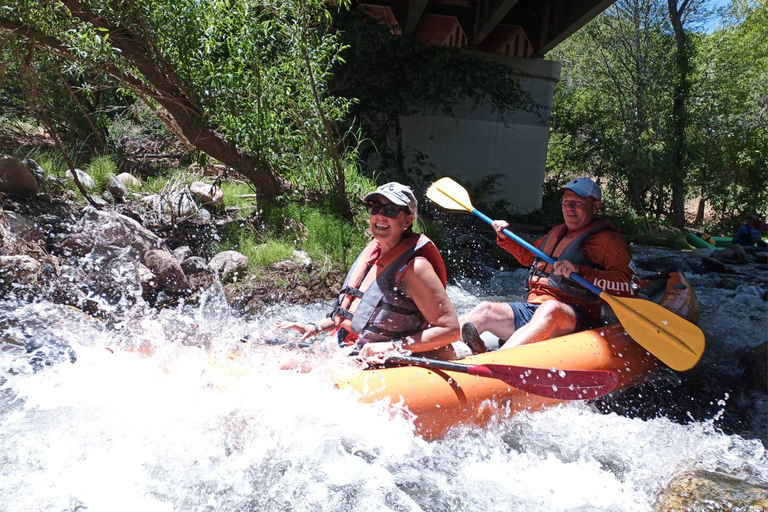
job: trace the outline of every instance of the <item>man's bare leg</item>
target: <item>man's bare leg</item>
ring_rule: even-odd
[[[462,327],[465,323],[472,323],[480,334],[486,331],[490,332],[502,340],[509,339],[515,331],[514,318],[514,313],[511,307],[507,303],[493,302],[480,302],[473,310],[466,314],[459,317],[459,323]]]

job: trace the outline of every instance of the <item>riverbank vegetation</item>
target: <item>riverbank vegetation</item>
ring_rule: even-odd
[[[378,183],[400,178],[423,192],[436,173],[427,160],[407,167],[400,138],[399,116],[434,110],[449,113],[463,101],[484,102],[501,111],[537,110],[509,69],[450,48],[425,45],[364,20],[345,0],[332,7],[320,0],[274,0],[263,2],[208,2],[144,0],[125,5],[93,0],[0,0],[0,91],[0,149],[21,159],[32,157],[52,180],[46,183],[52,193],[71,187],[74,201],[94,203],[90,193],[63,179],[70,168],[81,168],[96,181],[95,194],[105,190],[110,175],[126,171],[142,178],[135,194],[161,194],[201,179],[217,185],[224,192],[223,213],[230,221],[212,242],[212,250],[236,249],[248,255],[253,274],[300,248],[315,260],[346,268],[366,241],[364,215],[359,200]],[[606,184],[606,212],[634,242],[684,247],[684,227],[728,235],[747,213],[768,213],[768,45],[754,42],[768,40],[768,1],[737,0],[719,15],[708,2],[621,0],[548,55],[564,64],[556,90],[542,210],[526,215],[496,210],[492,213],[526,225],[552,225],[561,219],[554,192],[575,175],[592,175]],[[425,207],[420,228],[439,238],[440,214]],[[719,19],[713,31],[703,27]]]

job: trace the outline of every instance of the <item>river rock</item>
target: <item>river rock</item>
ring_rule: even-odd
[[[724,262],[708,257],[703,257],[701,261],[705,269],[716,272],[721,273],[733,273],[726,266]]]
[[[127,194],[127,189],[124,183],[120,180],[114,175],[110,175],[107,185],[107,190],[113,197],[116,202],[122,202]]]
[[[194,213],[198,210],[196,203],[189,192],[176,190],[166,194],[156,194],[144,197],[140,200],[149,205],[157,212],[165,212],[175,216],[188,216]]]
[[[87,191],[91,191],[95,189],[96,185],[94,179],[89,175],[83,171],[76,168],[74,170],[80,183]],[[65,176],[70,180],[74,181],[73,173],[71,169],[66,171]]]
[[[81,221],[82,233],[91,237],[95,243],[93,249],[101,253],[111,252],[116,248],[120,249],[128,248],[133,252],[138,260],[147,250],[158,249],[167,250],[161,238],[142,226],[134,220],[128,217],[112,211],[103,211],[90,207],[86,207]]]
[[[297,270],[297,265],[292,261],[286,260],[275,262],[270,265],[270,268],[277,271],[286,272],[291,272]]]
[[[87,233],[74,233],[67,236],[60,243],[62,255],[80,258],[85,256],[93,250],[95,243],[94,237]]]
[[[739,360],[739,366],[744,369],[742,376],[743,385],[748,389],[754,389],[768,395],[768,342],[764,342],[749,349]]]
[[[748,256],[743,247],[739,245],[735,245],[719,251],[716,251],[711,257],[725,263],[745,264],[749,262]]]
[[[28,158],[21,161],[21,162],[35,177],[39,184],[43,183],[45,179],[45,171],[34,159]]]
[[[25,349],[30,355],[29,363],[35,372],[39,371],[48,366],[63,362],[75,363],[77,359],[76,353],[69,344],[65,341],[43,336],[34,338],[27,343]]]
[[[119,174],[114,178],[118,181],[127,189],[137,189],[141,187],[141,181],[129,173],[126,172]]]
[[[297,265],[303,267],[308,267],[312,265],[312,261],[309,255],[304,251],[298,250],[294,250],[291,257],[291,261]]]
[[[173,250],[173,254],[177,261],[182,262],[193,255],[191,248],[185,245],[177,248]]]
[[[767,264],[768,262],[768,252],[764,252],[760,251],[762,252],[756,252],[755,257],[755,262],[758,264]]]
[[[0,191],[8,194],[29,197],[34,196],[38,191],[38,182],[33,173],[19,161],[11,156],[7,155],[0,155]]]
[[[699,258],[707,257],[711,257],[712,255],[715,251],[715,249],[713,249],[700,248],[692,251],[688,254],[691,256]]]
[[[105,208],[109,206],[114,201],[111,195],[108,191],[104,191],[101,195],[89,195],[90,200],[96,207],[101,208]]]
[[[211,272],[208,266],[203,258],[195,256],[191,256],[181,261],[181,267],[184,272],[187,276],[203,273],[209,273]]]
[[[4,219],[8,232],[17,238],[24,241],[29,242],[39,241],[44,239],[44,234],[36,225],[34,221],[14,212],[8,211],[4,213]]]
[[[697,471],[684,474],[675,478],[662,493],[654,508],[654,512],[685,512],[698,511],[719,512],[735,512],[740,511],[747,512],[768,510],[768,489],[750,484],[744,481],[725,474],[703,471]]]
[[[8,256],[0,256],[0,281],[4,284],[15,282],[23,284],[32,284],[36,283],[41,273],[41,264],[29,255],[10,255]]]
[[[189,288],[189,284],[185,275],[179,263],[171,252],[160,250],[150,250],[144,253],[142,263],[157,277],[158,287],[161,291],[173,294],[177,294]]]
[[[158,280],[151,270],[139,262],[137,270],[142,289],[142,294],[145,296],[149,296],[156,294],[158,286]]]
[[[219,187],[202,182],[197,181],[192,183],[189,187],[192,194],[199,202],[205,206],[211,206],[217,208],[223,207],[223,192]]]
[[[235,279],[239,276],[243,275],[248,266],[248,257],[239,252],[238,251],[224,251],[216,255],[209,261],[208,266],[211,271],[218,275],[221,281],[224,282],[230,279]]]

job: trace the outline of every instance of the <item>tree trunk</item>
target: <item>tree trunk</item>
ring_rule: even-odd
[[[688,5],[688,0],[683,0],[678,8],[677,0],[668,0],[669,14],[675,37],[676,47],[676,68],[678,75],[673,98],[672,123],[673,124],[670,163],[672,196],[671,209],[673,227],[681,228],[685,226],[684,208],[685,204],[685,188],[687,143],[685,137],[687,122],[687,102],[690,91],[689,77],[690,65],[689,46],[683,26],[683,15]]]
[[[704,196],[702,190],[702,194],[699,200],[698,204],[697,211],[694,223],[695,226],[701,226],[703,223],[706,204],[706,199]]]
[[[191,94],[186,91],[170,67],[165,63],[161,66],[151,58],[161,58],[151,42],[145,40],[129,26],[114,26],[88,9],[86,5],[77,0],[60,0],[64,5],[69,8],[73,15],[83,22],[108,31],[110,44],[120,51],[123,57],[129,62],[142,74],[146,83],[139,81],[129,84],[141,88],[142,92],[164,107],[173,118],[183,134],[195,147],[241,174],[253,184],[260,199],[270,200],[288,189],[289,184],[273,172],[266,161],[244,152],[218,135],[208,123],[206,113]],[[121,73],[117,78],[123,79],[127,76]]]

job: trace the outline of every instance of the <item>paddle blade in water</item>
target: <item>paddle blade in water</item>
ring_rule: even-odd
[[[611,307],[619,321],[632,339],[665,364],[677,371],[684,371],[693,367],[700,360],[705,348],[705,334],[694,324],[659,305],[651,301],[637,298],[615,297],[604,292],[599,295]]]
[[[438,180],[431,185],[427,191],[426,196],[428,198],[444,208],[455,210],[464,210],[472,212],[474,208],[467,192],[462,186],[450,178],[445,177]]]
[[[563,400],[581,400],[597,398],[610,392],[618,385],[618,377],[615,372],[604,370],[565,370],[534,368],[495,364],[485,364],[481,365],[472,365],[468,373],[479,376],[499,379],[518,389],[533,394]]]

